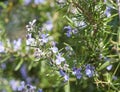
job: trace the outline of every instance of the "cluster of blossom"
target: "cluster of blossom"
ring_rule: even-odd
[[[53,66],[59,68],[57,69],[61,69],[67,71],[68,67],[65,66],[67,65],[65,61],[66,61],[64,57],[63,58],[63,53],[59,51],[59,50],[56,45],[57,43],[55,42],[53,37],[51,36],[50,35],[49,30],[45,30],[42,28],[38,28],[38,30],[34,30],[36,26],[35,25],[36,20],[34,19],[31,23],[30,21],[28,25],[26,25],[26,26],[28,34],[27,35],[27,40],[31,40],[31,43],[30,43],[26,45],[33,46],[34,46],[35,51],[34,53],[34,57],[38,59],[38,60],[41,59],[47,59],[49,64],[51,64]],[[36,36],[34,37],[31,36],[35,34],[36,34],[38,35],[34,35]],[[65,80],[66,80],[66,79],[64,76]],[[39,30],[40,29],[42,30]]]
[[[60,74],[64,79],[64,81],[68,81],[69,79],[69,74],[70,70],[69,66],[66,61],[66,60],[63,56],[64,54],[56,47],[56,43],[51,36],[50,37],[49,31],[43,30],[36,30],[36,31],[34,30],[35,26],[36,19],[35,21],[35,18],[32,22],[28,22],[30,23],[26,26],[27,30],[29,36],[30,34],[30,37],[27,36],[27,40],[32,39],[34,39],[33,42],[32,42],[28,45],[33,46],[35,47],[35,51],[34,54],[35,58],[42,59],[40,58],[48,59],[48,62],[53,66],[57,67],[57,70],[58,68]],[[95,68],[91,65],[89,64],[85,66],[85,71],[84,69],[86,76],[91,77],[94,75]],[[78,68],[74,67],[72,70],[72,73],[77,77],[75,78],[79,79],[81,78],[83,74],[82,73],[82,68]],[[67,34],[65,34],[69,37],[73,34],[71,33],[75,33],[74,29],[73,29],[69,26],[68,26],[63,29],[67,30]],[[70,47],[71,46],[66,46],[65,48],[69,53],[69,55],[72,55],[74,53]],[[37,34],[35,33],[39,33],[32,38],[31,34],[32,35]],[[34,43],[34,44],[31,43],[35,42]]]
[[[43,92],[43,90],[42,89],[38,89],[38,91],[36,91],[36,87],[31,85],[32,84],[25,84],[24,80],[23,82],[20,83],[21,85],[17,87],[17,91],[20,92]]]
[[[95,72],[95,67],[89,64],[88,63],[85,67],[85,71],[84,69],[85,73],[85,75],[89,77],[89,78],[93,76],[94,76]],[[82,75],[83,76],[82,72],[82,68],[73,67],[72,71],[73,69],[73,75],[75,75],[77,79],[81,79]]]
[[[73,34],[77,34],[78,33],[77,29],[73,29],[69,26],[65,26],[64,29],[66,31],[66,35],[67,37],[71,37]]]
[[[85,66],[85,70],[83,70],[82,68],[77,68],[77,67],[74,67],[72,68],[72,73],[73,75],[76,76],[77,79],[81,79],[83,75],[84,76],[85,73],[85,76],[86,76],[90,78],[90,77],[93,77],[95,75],[95,67],[89,64],[88,64]],[[69,80],[69,75],[66,73],[66,71],[62,69],[59,70],[59,72],[61,76],[64,77],[64,82],[68,81]],[[85,71],[84,74],[83,74],[83,71]],[[83,70],[83,71],[82,70]]]

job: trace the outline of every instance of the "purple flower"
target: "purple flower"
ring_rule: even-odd
[[[41,50],[39,49],[41,48],[35,48],[34,57],[38,59],[45,53]]]
[[[27,84],[26,87],[30,92],[33,92],[31,91],[36,89],[36,87],[29,84]]]
[[[59,72],[61,76],[65,76],[65,74],[66,74],[64,70],[60,69]]]
[[[14,51],[16,51],[20,49],[21,47],[21,42],[22,44],[21,39],[20,37],[18,40],[14,40],[13,43],[13,47]]]
[[[19,84],[19,82],[15,80],[11,80],[10,83],[10,85],[13,91],[17,91],[17,88]]]
[[[112,65],[110,65],[105,68],[109,71],[112,69]],[[104,59],[106,62],[110,62],[110,58],[105,57]]]
[[[85,68],[87,69],[85,69],[85,73],[88,77],[92,77],[94,73],[94,67],[89,64],[87,64]]]
[[[111,8],[107,6],[106,7],[104,14],[108,17],[112,16],[111,15]],[[106,1],[108,0],[104,0],[104,3],[108,2]]]
[[[34,0],[34,4],[37,4],[35,5],[42,3],[46,2],[44,1],[46,0]]]
[[[35,92],[36,87],[29,84],[26,84],[25,86],[25,82],[21,82],[21,84],[18,88],[18,91],[23,92]]]
[[[53,53],[57,53],[58,52],[58,48],[55,46],[54,46],[49,49],[51,49]]]
[[[60,69],[59,72],[62,77],[64,77],[64,82],[68,81],[69,79],[69,77],[64,70]]]
[[[65,48],[67,51],[71,49],[69,48],[71,47],[67,46]]]
[[[51,21],[47,21],[44,25],[45,28],[49,31],[51,31],[53,29],[53,25]]]
[[[112,65],[109,65],[109,67],[108,65],[106,69],[109,71],[112,69]]]
[[[25,88],[25,82],[23,81],[19,84],[21,84],[18,88],[17,87],[18,91],[23,91]]]
[[[53,53],[57,53],[58,52],[58,48],[56,46],[57,43],[54,41],[51,42],[52,47],[50,49]]]
[[[5,49],[2,42],[0,42],[0,53],[4,52],[5,50]]]
[[[74,76],[75,75],[77,79],[80,79],[82,77],[81,68],[72,67],[74,68],[72,69],[73,71]]]
[[[109,17],[111,16],[111,8],[110,7],[106,7],[105,14],[108,18]]]
[[[32,39],[32,34],[27,34],[26,45],[30,45],[34,43],[35,43],[35,39],[33,37]]]
[[[28,76],[26,79],[26,82],[30,84],[33,80],[32,78]]]
[[[57,42],[53,41],[51,43],[52,46],[56,46]]]
[[[27,68],[25,64],[20,68],[20,72],[23,78],[26,79],[27,77]]]
[[[113,80],[117,80],[118,79],[117,76],[113,76],[112,78]]]
[[[64,82],[67,82],[69,80],[69,76],[66,74],[64,77]]]
[[[48,34],[42,34],[41,37],[41,42],[46,43],[48,42]]]
[[[43,92],[43,90],[42,89],[38,89],[38,92]]]
[[[77,34],[78,32],[78,30],[77,29],[73,29],[72,32],[73,34]]]
[[[57,65],[61,64],[61,62],[65,61],[65,58],[61,56],[61,53],[58,53],[58,55],[56,55],[56,60],[55,61]]]
[[[70,26],[66,26],[65,25],[64,30],[68,31],[66,33],[67,37],[70,37],[72,34],[72,28]]]
[[[1,66],[2,69],[5,70],[7,66],[6,67],[6,63],[2,63]]]

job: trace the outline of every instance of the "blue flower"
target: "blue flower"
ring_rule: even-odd
[[[54,47],[51,47],[51,49],[53,53],[57,53],[58,52],[58,48],[56,46],[52,46]]]
[[[36,87],[29,84],[28,85],[27,83],[26,88],[31,92],[36,89]]]
[[[27,68],[25,64],[22,64],[24,65],[20,68],[20,72],[23,78],[26,79],[28,77],[27,72]]]
[[[34,4],[38,4],[43,3],[46,1],[44,0],[34,0]]]
[[[45,30],[46,28],[49,32],[50,31],[54,28],[53,27],[52,21],[48,21],[44,24]]]
[[[89,64],[87,64],[85,68],[87,69],[85,69],[85,73],[88,77],[92,77],[94,73],[94,67]]]
[[[7,66],[6,63],[2,63],[0,66],[1,69],[4,70],[5,70]]]
[[[74,68],[72,69],[73,71],[74,76],[75,75],[77,79],[80,79],[82,77],[81,68],[72,67]]]
[[[108,65],[106,69],[110,71],[112,69],[112,65],[109,65],[109,67]]]
[[[43,92],[43,90],[42,89],[38,89],[38,92]]]
[[[0,53],[4,52],[5,50],[5,49],[2,42],[0,42]]]
[[[61,62],[65,61],[65,58],[61,56],[61,53],[58,53],[58,55],[56,55],[56,60],[55,61],[57,65],[61,64]]]
[[[26,84],[26,86],[24,80],[23,82],[20,83],[22,84],[18,87],[18,91],[23,92],[35,92],[36,87],[29,84]]]
[[[64,70],[60,69],[59,72],[61,76],[65,76],[65,74],[66,74]]]
[[[117,76],[112,76],[113,81],[114,80],[117,80],[118,79]]]
[[[22,41],[21,43],[21,38],[17,39],[19,40],[15,40],[13,41],[13,45],[14,51],[15,51],[19,50],[21,47]]]
[[[35,43],[35,39],[33,37],[32,39],[32,34],[27,34],[26,45],[31,45]]]
[[[106,7],[105,14],[108,18],[109,17],[111,16],[111,11],[110,13],[111,9],[110,7]]]
[[[56,46],[56,42],[54,41],[51,42],[52,47],[50,49],[53,53],[57,53],[58,52],[58,48]]]
[[[112,16],[111,15],[111,8],[107,6],[106,7],[104,14],[108,17]],[[105,3],[108,1],[104,0],[104,4]]]
[[[107,6],[106,7],[104,14],[108,17],[112,16],[111,15],[111,8]],[[108,2],[106,1],[108,0],[104,0],[104,3]]]
[[[65,47],[66,51],[72,50],[70,48],[70,47],[71,46],[67,46]]]
[[[41,36],[41,40],[43,43],[47,43],[48,41],[48,34],[42,34]]]
[[[69,77],[64,70],[60,69],[59,72],[62,77],[64,77],[64,82],[68,81],[69,79]]]
[[[25,88],[25,83],[26,82],[22,81],[20,86],[18,87],[18,91],[23,91]]]
[[[72,33],[72,28],[70,26],[66,26],[65,25],[64,30],[68,31],[66,33],[67,37],[71,37]]]
[[[19,81],[14,80],[10,80],[10,85],[13,91],[17,91],[17,88],[19,84]]]
[[[112,69],[112,65],[110,65],[105,68],[109,71]],[[110,62],[110,58],[106,57],[103,59],[107,62]]]
[[[78,32],[78,30],[77,29],[73,29],[72,32],[73,34],[77,34]]]
[[[69,76],[66,74],[64,77],[64,82],[67,82],[69,80]]]

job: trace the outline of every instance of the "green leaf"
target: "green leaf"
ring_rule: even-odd
[[[114,63],[116,63],[120,61],[117,59],[112,58],[112,59],[109,60],[111,61],[107,61],[100,66],[97,70],[99,71],[102,70],[108,66]]]
[[[16,67],[15,66],[15,71],[16,71],[20,68],[23,63],[23,59],[22,58]]]
[[[31,61],[30,66],[29,64],[28,70],[32,70],[31,69],[33,66],[33,61]]]
[[[2,63],[6,61],[11,57],[9,56],[7,56],[7,57],[0,61],[0,63]]]
[[[5,9],[6,8],[8,7],[2,2],[0,2],[0,6]]]
[[[116,5],[113,1],[112,3],[112,0],[107,1],[109,0],[107,0],[106,4],[107,6],[112,8],[116,10],[117,10],[117,3]]]
[[[98,68],[98,71],[102,70],[111,64],[111,62],[110,61],[106,61],[105,63],[100,66],[100,68]]]
[[[70,26],[74,25],[73,21],[67,16],[63,16],[69,21],[69,25],[72,25]]]

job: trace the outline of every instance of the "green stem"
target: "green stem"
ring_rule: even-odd
[[[69,82],[65,85],[64,90],[66,92],[70,92],[70,82],[68,81]]]

